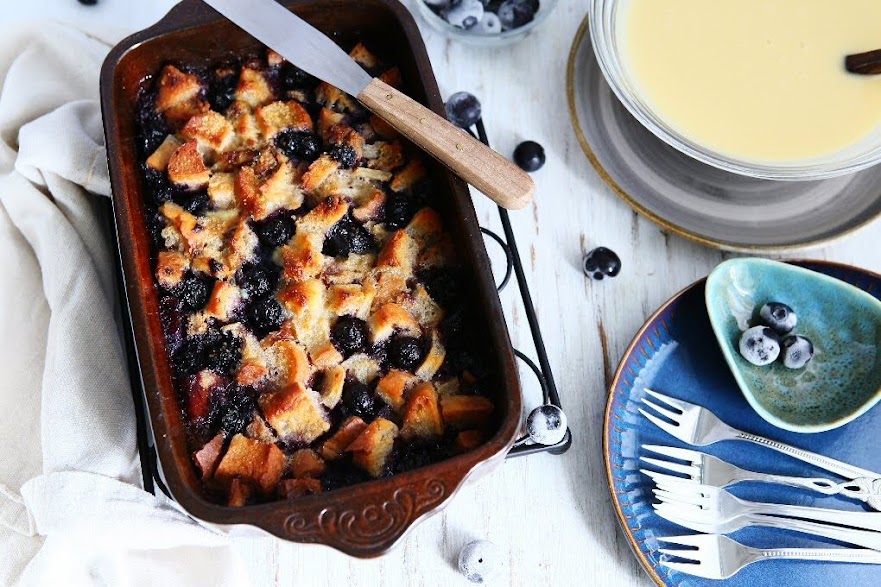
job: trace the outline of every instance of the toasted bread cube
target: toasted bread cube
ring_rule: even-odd
[[[421,335],[421,331],[417,322],[401,305],[393,303],[388,303],[376,310],[369,318],[367,323],[371,333],[371,341],[375,343],[381,342],[389,338],[396,330],[401,332],[404,336],[413,336],[417,337]]]
[[[401,304],[417,321],[423,329],[428,330],[435,328],[441,321],[444,316],[444,311],[430,296],[424,286],[420,282],[413,290],[411,295],[406,297],[402,300]]]
[[[325,82],[321,82],[317,87],[315,91],[316,100],[322,105],[339,111],[348,112],[356,112],[361,110],[356,101],[350,96],[341,90]]]
[[[241,301],[241,290],[231,283],[224,281],[216,281],[208,302],[204,310],[207,316],[214,317],[221,321],[228,321]]]
[[[339,162],[331,158],[326,154],[322,154],[320,157],[311,163],[307,171],[301,178],[301,185],[304,190],[311,191],[316,189],[332,174],[340,167]]]
[[[239,146],[249,148],[259,147],[264,141],[259,128],[256,118],[252,112],[251,108],[246,102],[236,100],[226,111],[226,117],[230,122],[238,138]]]
[[[335,347],[331,341],[327,340],[309,349],[309,356],[313,366],[318,369],[336,366],[343,362],[343,357]]]
[[[377,263],[377,269],[395,270],[406,276],[412,275],[414,267],[419,250],[418,243],[403,230],[399,230],[394,232],[380,253]]]
[[[328,288],[327,309],[337,316],[350,315],[362,319],[367,319],[375,294],[375,289],[372,282],[361,285],[357,284],[349,284],[333,285]]]
[[[156,110],[164,115],[173,126],[178,127],[195,115],[208,111],[210,107],[208,103],[201,99],[202,85],[197,77],[183,72],[171,65],[166,65],[160,75],[155,105]]]
[[[247,104],[252,108],[256,108],[268,102],[272,99],[272,91],[266,79],[261,72],[251,68],[246,67],[241,70],[238,86],[236,92],[236,98]]]
[[[245,481],[237,477],[231,480],[228,491],[228,500],[227,505],[230,507],[244,507],[253,494],[254,490],[254,486],[249,482]]]
[[[483,436],[479,430],[466,430],[458,433],[455,442],[457,450],[461,452],[466,452],[474,449],[480,446],[483,442]]]
[[[443,435],[444,427],[438,403],[438,398],[435,388],[429,383],[421,383],[410,391],[404,410],[403,423],[401,430],[401,436],[406,439],[418,438],[433,438]]]
[[[278,298],[287,311],[295,318],[311,323],[321,315],[324,309],[325,287],[320,279],[306,279],[292,284],[279,293]]]
[[[326,462],[316,452],[310,449],[302,449],[295,452],[292,456],[289,465],[291,471],[294,477],[301,479],[311,477],[318,477],[322,475],[326,469]]]
[[[426,177],[426,170],[423,162],[419,159],[413,159],[403,168],[396,174],[390,186],[391,189],[396,192],[405,192],[410,190],[420,183]]]
[[[365,143],[365,139],[362,135],[346,124],[341,123],[331,127],[327,132],[326,143],[333,145],[347,145],[351,147],[359,160],[363,157],[363,152]]]
[[[267,421],[276,431],[281,439],[286,442],[295,442],[310,443],[327,431],[330,427],[316,392],[308,389],[302,383],[296,383],[291,386],[275,392],[266,393],[259,398],[259,402]]]
[[[187,141],[193,140],[197,142],[201,152],[205,153],[225,151],[230,147],[235,139],[235,131],[231,123],[222,115],[213,110],[191,117],[179,134]]]
[[[448,235],[443,235],[440,240],[426,249],[420,256],[418,262],[419,266],[426,269],[431,268],[447,266],[453,263],[456,254],[454,245]]]
[[[349,56],[366,70],[373,70],[379,67],[380,63],[376,56],[371,52],[367,48],[364,44],[359,42],[350,52]]]
[[[340,459],[355,439],[367,428],[367,424],[359,417],[355,416],[351,416],[342,423],[334,434],[323,443],[319,452],[326,461],[332,461]]]
[[[297,131],[311,131],[313,127],[313,122],[310,116],[303,106],[294,100],[285,102],[277,101],[259,108],[254,112],[261,131],[265,138],[271,141],[281,130],[290,129]]]
[[[345,384],[346,369],[340,366],[334,366],[327,369],[324,373],[321,388],[321,403],[330,410],[334,409],[341,399],[343,388]]]
[[[461,429],[484,426],[489,420],[494,408],[493,403],[488,399],[481,396],[458,395],[440,397],[440,404],[442,416],[446,425]]]
[[[351,356],[342,363],[341,367],[345,369],[348,375],[353,377],[362,383],[368,384],[378,377],[380,367],[376,360],[366,354],[358,353]]]
[[[397,130],[383,119],[375,115],[370,115],[369,123],[378,136],[388,140],[392,140],[398,138],[399,134]]]
[[[156,277],[159,284],[166,289],[172,289],[180,283],[185,273],[189,269],[190,263],[188,257],[177,251],[162,251],[158,253],[156,271]]]
[[[278,439],[274,432],[260,414],[255,414],[254,418],[248,426],[246,427],[245,434],[248,438],[254,439],[269,444],[274,444]]]
[[[257,204],[257,209],[253,211],[254,220],[262,220],[276,211],[282,209],[296,210],[302,205],[304,197],[302,192],[296,181],[296,174],[292,164],[286,163],[279,166],[273,175],[259,187],[259,196]]]
[[[227,209],[235,206],[236,202],[235,183],[235,175],[231,173],[215,173],[209,178],[208,190],[208,194],[212,204],[219,209]]]
[[[297,231],[308,234],[316,235],[324,238],[329,229],[342,219],[347,214],[349,207],[348,203],[343,198],[335,197],[331,197],[326,199],[304,216],[297,223]]]
[[[385,194],[379,190],[375,190],[370,197],[365,200],[353,209],[352,213],[354,218],[360,222],[364,223],[372,220],[376,220],[380,218],[386,199]],[[365,168],[358,168],[360,170]]]
[[[268,444],[237,434],[232,439],[226,453],[215,471],[214,478],[221,486],[229,488],[231,482],[236,478],[251,482],[266,496],[274,490],[284,471],[286,460],[284,453],[274,444]]]
[[[173,135],[168,135],[163,142],[146,161],[146,165],[157,171],[164,172],[167,170],[172,154],[183,144]]]
[[[394,67],[380,74],[377,78],[394,88],[400,89],[403,83],[402,75],[400,69],[396,67]]]
[[[396,303],[404,300],[408,288],[407,283],[408,277],[394,270],[386,270],[380,269],[374,271],[375,288],[376,292],[373,303],[373,311],[389,303]]]
[[[346,258],[333,258],[325,269],[322,277],[328,284],[346,284],[358,282],[365,282],[370,279],[369,275],[375,263],[376,256],[372,254],[360,254],[350,253]]]
[[[174,151],[169,160],[167,169],[169,179],[174,183],[191,190],[196,190],[206,187],[210,178],[210,173],[204,162],[196,141],[189,141]]]
[[[451,395],[455,395],[460,393],[461,386],[458,377],[453,377],[443,381],[436,382],[435,385],[439,396]]]
[[[370,161],[370,167],[388,174],[388,178],[382,181],[387,181],[392,178],[391,172],[405,164],[406,160],[402,144],[398,140],[391,143],[384,142],[379,145],[377,156]]]
[[[370,181],[386,182],[391,179],[392,175],[390,172],[366,167],[358,167],[352,172],[352,176]],[[369,197],[364,201],[370,201],[375,197],[378,192],[374,190]]]
[[[405,227],[405,231],[418,243],[420,250],[423,250],[438,240],[442,235],[443,226],[439,214],[431,208],[423,208],[414,215],[409,224]]]
[[[422,380],[430,380],[441,367],[445,358],[445,349],[442,344],[438,333],[435,329],[432,333],[432,338],[431,345],[422,363],[416,370],[415,375]]]
[[[203,446],[204,447],[194,454],[193,458],[199,470],[203,480],[210,479],[213,474],[216,467],[219,462],[223,447],[223,434],[217,434],[214,438]]]
[[[322,139],[326,140],[329,132],[332,127],[343,122],[346,118],[344,114],[333,111],[327,108],[322,108],[319,116],[318,127],[319,134],[321,135]]]
[[[281,481],[278,488],[278,492],[280,496],[287,499],[291,499],[316,494],[322,492],[322,486],[320,480],[316,479],[308,478],[306,479],[286,479]]]
[[[273,383],[280,387],[288,387],[297,383],[304,384],[311,374],[311,367],[306,352],[298,343],[292,340],[278,340],[266,349],[267,361],[270,371],[274,373]]]
[[[353,463],[375,477],[379,477],[382,473],[388,457],[392,451],[395,439],[398,435],[400,429],[394,423],[384,418],[377,418],[349,445],[346,451],[353,453]]]
[[[381,378],[378,383],[376,389],[376,394],[387,404],[396,410],[400,410],[405,404],[404,396],[405,392],[411,385],[417,381],[416,377],[409,373],[398,370],[392,370]]]
[[[291,282],[295,282],[314,278],[318,276],[322,269],[324,260],[324,256],[321,252],[323,244],[321,238],[304,232],[297,232],[288,244],[278,249],[278,254],[283,267],[285,279]]]

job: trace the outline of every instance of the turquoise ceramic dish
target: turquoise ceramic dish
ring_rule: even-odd
[[[837,279],[793,265],[764,259],[746,258],[729,260],[719,265],[708,277],[705,298],[711,325],[721,347],[723,355],[746,399],[760,416],[777,427],[796,432],[820,432],[840,427],[863,414],[881,400],[881,302],[865,292]],[[796,332],[811,339],[815,348],[815,357],[803,370],[788,369],[779,361],[764,367],[754,366],[741,357],[738,348],[739,339],[744,329],[757,324],[758,308],[773,300],[791,306],[799,318]]]

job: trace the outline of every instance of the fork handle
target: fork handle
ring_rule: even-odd
[[[831,509],[803,506],[754,502],[744,501],[749,513],[794,517],[814,521],[824,522],[875,531],[881,532],[881,513],[875,513],[835,510]]]
[[[804,533],[827,538],[870,549],[881,552],[881,534],[870,531],[837,527],[821,523],[789,518],[784,518],[763,514],[750,514],[745,517],[751,525],[789,530],[793,530]]]
[[[832,458],[801,449],[757,435],[737,430],[733,439],[746,441],[761,445],[783,453],[851,480],[861,477],[877,478],[881,476],[876,473],[850,465]]]
[[[874,550],[864,549],[830,548],[792,548],[788,549],[775,549],[757,550],[758,560],[771,559],[809,560],[818,561],[870,564],[881,564],[881,553]]]
[[[767,483],[779,484],[811,490],[826,495],[833,495],[842,493],[838,483],[828,479],[822,478],[816,478],[796,477],[740,470],[735,475],[735,481],[753,481]]]

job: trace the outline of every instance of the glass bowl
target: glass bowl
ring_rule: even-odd
[[[546,19],[553,11],[557,4],[558,0],[540,0],[540,6],[533,20],[521,27],[494,34],[480,34],[476,32],[462,29],[452,25],[436,13],[422,0],[411,0],[411,3],[416,5],[416,10],[431,27],[453,39],[469,45],[485,47],[498,47],[513,44],[525,38]]]
[[[856,172],[881,162],[881,129],[877,129],[861,142],[825,156],[811,159],[777,162],[757,161],[733,157],[719,152],[685,137],[669,125],[652,108],[642,96],[638,87],[627,71],[620,54],[617,21],[619,10],[633,0],[589,0],[588,14],[591,42],[602,72],[613,91],[622,103],[637,120],[660,139],[680,151],[699,161],[729,172],[762,179],[794,181],[824,179]]]

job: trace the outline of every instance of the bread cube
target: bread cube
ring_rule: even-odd
[[[493,403],[488,399],[481,396],[461,395],[441,396],[440,401],[441,414],[446,425],[461,429],[485,426],[489,421],[494,409]]]
[[[438,404],[438,396],[433,386],[429,383],[420,383],[409,392],[407,401],[404,409],[403,424],[401,431],[401,436],[406,439],[420,438],[427,439],[441,436],[444,430],[444,426]]]
[[[191,117],[180,132],[181,137],[188,141],[196,141],[201,152],[205,154],[224,151],[231,147],[235,139],[235,132],[231,123],[222,115],[213,110]]]
[[[160,251],[157,256],[156,277],[159,284],[166,289],[172,289],[178,285],[182,280],[185,273],[189,268],[190,265],[188,257],[177,251]]]
[[[217,434],[214,438],[203,446],[204,447],[194,454],[193,458],[200,472],[202,480],[206,480],[211,478],[218,463],[223,449],[223,434]]]
[[[232,481],[236,478],[251,482],[257,487],[262,494],[267,495],[273,492],[285,468],[286,460],[284,453],[274,444],[268,444],[237,434],[232,439],[226,453],[214,473],[214,480],[223,487],[229,488]]]
[[[321,456],[328,461],[340,460],[350,444],[367,428],[367,424],[359,417],[353,416],[345,420],[331,437],[324,441],[319,451]]]
[[[343,389],[345,382],[346,371],[344,367],[340,366],[335,366],[325,370],[321,388],[321,402],[327,409],[331,410],[335,408],[341,399]]]
[[[253,494],[254,490],[254,486],[249,482],[237,477],[231,480],[228,492],[228,500],[227,505],[230,507],[244,507]]]
[[[419,251],[418,243],[403,230],[399,230],[394,232],[381,251],[377,263],[377,269],[386,270],[393,270],[406,277],[412,276],[414,267]]]
[[[345,450],[353,454],[353,463],[375,478],[381,476],[387,460],[393,449],[395,439],[399,433],[399,426],[384,418],[376,418]]]
[[[304,190],[311,191],[316,189],[332,174],[340,167],[340,163],[331,158],[326,154],[322,154],[320,157],[311,163],[307,171],[301,178],[301,185]]]
[[[377,382],[376,393],[384,402],[396,410],[400,410],[404,405],[405,401],[404,398],[405,392],[411,385],[417,381],[416,377],[409,373],[398,370],[392,370]]]
[[[417,322],[400,304],[388,303],[376,310],[367,320],[372,342],[377,343],[388,339],[396,331],[403,335],[417,337],[421,335],[421,331]]]
[[[204,162],[196,141],[189,141],[178,148],[170,157],[167,169],[169,179],[174,183],[190,190],[197,190],[206,187],[210,178],[210,173]]]
[[[287,499],[291,499],[311,495],[322,492],[322,486],[320,480],[311,478],[305,479],[286,479],[281,481],[278,487],[278,492],[279,496]]]
[[[445,358],[445,349],[442,344],[438,333],[435,329],[432,333],[431,345],[422,363],[417,369],[415,373],[416,377],[422,380],[430,380],[441,367]]]
[[[250,106],[252,108],[256,108],[268,102],[272,99],[272,91],[266,79],[261,72],[251,68],[246,67],[241,70],[239,81],[236,92],[236,98]]]
[[[265,138],[271,141],[281,130],[290,129],[296,131],[311,131],[313,127],[313,122],[310,116],[303,106],[294,100],[285,102],[277,101],[261,107],[256,110],[255,115],[261,131]]]
[[[173,135],[168,135],[163,142],[146,161],[147,166],[157,171],[164,172],[167,170],[172,154],[183,144]]]
[[[308,389],[301,383],[295,383],[289,387],[273,392],[266,393],[259,398],[259,402],[267,421],[277,432],[282,441],[294,443],[310,443],[329,430],[330,424],[327,419],[318,394],[314,391]]]
[[[324,472],[326,468],[325,461],[314,451],[310,449],[302,449],[295,452],[292,456],[289,465],[290,470],[296,478],[320,477]]]

